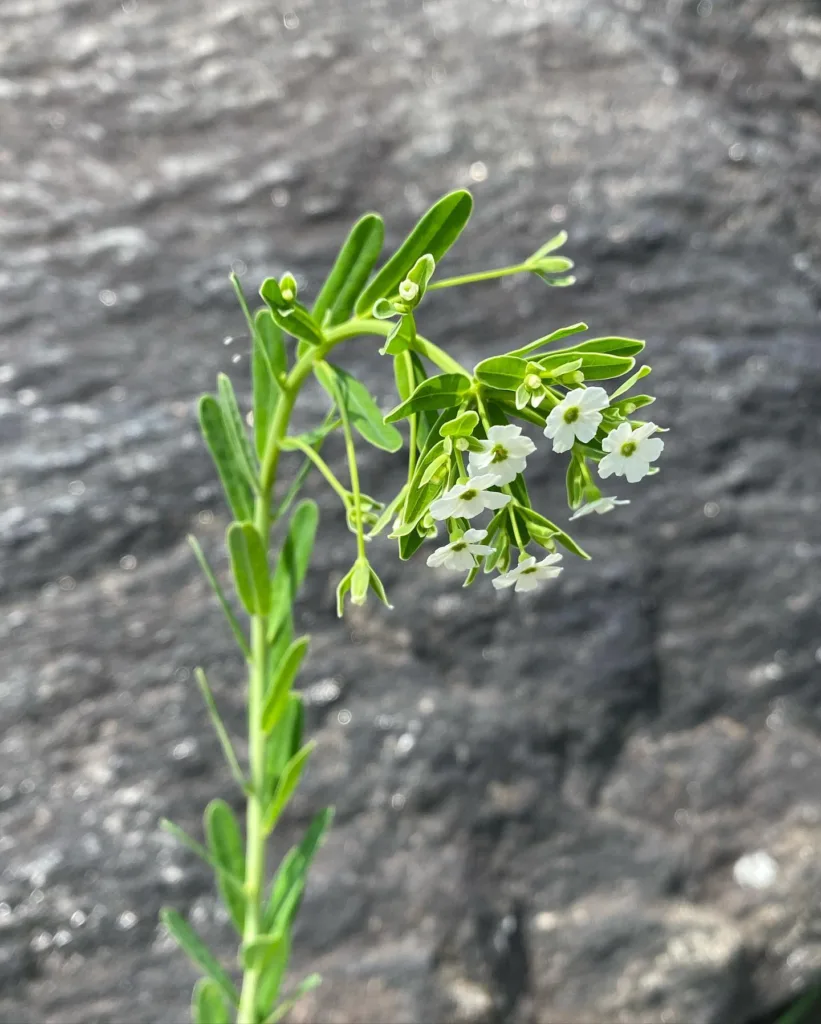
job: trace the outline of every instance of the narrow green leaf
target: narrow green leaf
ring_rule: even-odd
[[[288,302],[284,299],[278,282],[272,276],[264,280],[260,288],[260,294],[270,309],[273,318],[283,331],[302,341],[312,345],[318,345],[324,342],[322,330],[304,306],[297,302]]]
[[[363,289],[378,259],[384,239],[384,225],[381,217],[375,213],[368,213],[358,220],[351,230],[315,303],[312,312],[316,322],[333,326],[345,321],[352,315],[355,303]]]
[[[243,792],[247,791],[247,782],[243,774],[227,731],[220,715],[205,673],[202,668],[197,667],[195,671],[195,678],[202,694],[210,717],[216,733],[233,776]]]
[[[554,236],[528,258],[527,263],[537,262],[541,260],[550,253],[562,247],[568,239],[568,235],[566,231],[562,230]]]
[[[254,490],[259,494],[259,483],[256,458],[248,437],[232,384],[226,374],[220,373],[218,377],[218,399],[222,413],[227,435],[234,450],[237,462]]]
[[[299,750],[287,763],[283,769],[272,800],[266,812],[263,827],[265,834],[269,834],[275,826],[284,808],[294,791],[310,756],[315,746],[315,742],[311,741]]]
[[[284,656],[276,667],[272,680],[269,685],[262,715],[262,727],[264,732],[269,733],[284,714],[291,688],[300,668],[309,644],[309,637],[304,636],[290,644]]]
[[[298,504],[291,517],[287,534],[282,546],[271,585],[271,610],[268,629],[269,642],[274,638],[282,621],[288,615],[301,586],[309,564],[318,522],[318,507],[313,500],[304,500]]]
[[[814,1024],[818,1019],[818,1012],[821,1008],[821,987],[816,986],[795,1002],[778,1020],[775,1024]]]
[[[563,351],[576,353],[593,352],[624,356],[635,356],[645,348],[645,341],[638,339],[614,336],[589,339]]]
[[[242,946],[241,955],[243,965],[246,969],[265,968],[272,958],[276,958],[278,950],[285,941],[285,936],[281,933],[262,935]]]
[[[440,440],[426,453],[419,460],[409,487],[402,515],[402,522],[404,527],[414,526],[426,511],[430,504],[439,494],[447,482],[448,473],[440,459],[446,454],[444,441]],[[428,470],[433,464],[438,464],[437,476],[424,480]]]
[[[511,399],[511,393],[483,386],[482,393],[489,412],[491,407],[495,407],[495,412],[501,412],[505,418],[499,422],[508,422],[518,418],[542,427],[546,424],[546,416],[552,406],[546,399],[538,409],[528,405],[520,409],[516,408],[515,404]]]
[[[181,948],[189,957],[219,988],[232,1004],[238,1005],[239,999],[237,991],[229,975],[222,967],[187,921],[173,908],[165,907],[160,910],[160,919]]]
[[[541,515],[531,508],[520,507],[516,507],[526,521],[533,540],[544,546],[549,546],[544,542],[551,538],[579,557],[589,561],[590,556],[566,533],[559,527]]]
[[[258,963],[262,970],[257,996],[257,1011],[261,1019],[270,1012],[277,1000],[282,982],[290,955],[290,937],[288,933],[266,937],[268,947],[259,959]]]
[[[322,982],[322,978],[319,974],[315,973],[305,978],[297,987],[293,994],[281,1003],[265,1020],[264,1024],[278,1024],[294,1007],[304,995],[320,986]]]
[[[580,322],[569,326],[559,329],[520,348],[508,353],[508,355],[523,357],[543,347],[573,334],[585,331],[589,328],[586,323]]]
[[[255,445],[259,458],[263,457],[269,430],[281,392],[280,379],[287,371],[287,358],[281,329],[268,309],[259,309],[256,314],[253,323],[252,369],[254,426]]]
[[[635,395],[610,403],[609,409],[621,412],[624,416],[629,416],[637,410],[655,402],[656,399],[652,396],[646,395]]]
[[[582,352],[577,355],[581,360],[581,367],[586,380],[600,380],[618,377],[631,370],[635,364],[635,358],[595,352]],[[568,359],[568,354],[573,350],[567,350],[540,357],[536,360],[543,369],[550,372],[566,363]]]
[[[223,612],[232,630],[239,646],[246,658],[250,656],[250,647],[244,632],[219,583],[197,539],[192,535],[188,535],[188,541],[195,555],[219,602]]]
[[[299,899],[304,889],[308,871],[315,855],[321,845],[333,819],[333,808],[325,808],[314,816],[298,847],[293,847],[282,861],[272,886],[270,896],[263,913],[263,926],[266,931],[287,930],[291,928],[298,906]]]
[[[193,991],[191,1012],[193,1024],[231,1024],[229,1009],[224,1000],[220,986],[211,979],[198,979]]]
[[[217,874],[217,881],[223,900],[238,933],[242,936],[244,928],[246,905],[245,895],[241,888],[237,894],[236,885],[226,879],[235,879],[242,883],[245,877],[245,851],[239,826],[231,809],[225,801],[217,799],[210,802],[205,811],[205,831],[211,853],[221,870]]]
[[[639,380],[647,376],[652,371],[650,366],[644,365],[634,374],[620,385],[610,396],[611,402],[615,398],[631,389]]]
[[[474,374],[482,383],[499,390],[515,391],[523,381],[527,373],[527,361],[514,356],[504,355],[483,360],[474,369]]]
[[[252,522],[235,522],[229,526],[226,535],[226,540],[237,592],[248,613],[252,615],[266,615],[270,612],[271,596],[271,583],[266,551],[261,538]]]
[[[397,355],[412,348],[416,340],[416,330],[415,321],[412,313],[408,313],[399,319],[388,336],[383,347],[379,349],[380,354]]]
[[[317,362],[314,368],[315,375],[326,392],[335,400],[338,393],[344,403],[350,422],[363,438],[376,447],[389,452],[395,452],[401,449],[403,443],[402,436],[397,429],[384,422],[382,413],[365,386],[361,382],[341,368],[326,362]],[[337,386],[334,389],[334,378]]]
[[[422,545],[427,538],[427,535],[421,532],[418,527],[409,532],[399,538],[399,554],[401,560],[409,560]]]
[[[457,190],[446,195],[430,208],[417,224],[397,251],[380,270],[357,300],[355,308],[357,315],[362,316],[369,314],[377,299],[395,295],[401,282],[420,257],[428,253],[438,263],[460,234],[468,220],[473,206],[472,196],[466,190]]]
[[[385,417],[385,423],[391,423],[402,419],[413,413],[428,410],[438,410],[460,405],[470,389],[471,383],[468,378],[460,374],[443,374],[423,380],[416,388],[409,398],[389,412]]]
[[[301,747],[304,727],[304,705],[300,695],[292,691],[289,695],[285,712],[270,733],[266,745],[266,795],[273,795],[288,763],[298,752]]]
[[[213,395],[203,395],[199,401],[198,412],[201,430],[212,457],[234,517],[238,519],[249,519],[253,514],[253,496],[251,487],[236,456],[219,402]]]
[[[403,502],[407,491],[407,484],[405,484],[393,500],[385,507],[367,535],[367,539],[371,539],[379,534],[390,522],[394,518]]]

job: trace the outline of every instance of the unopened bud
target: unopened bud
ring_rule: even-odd
[[[398,292],[401,299],[406,302],[413,302],[417,297],[419,293],[419,285],[412,281],[407,279],[404,279],[399,286]]]

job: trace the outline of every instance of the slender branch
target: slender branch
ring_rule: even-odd
[[[283,441],[283,447],[288,449],[293,448],[303,452],[319,471],[346,506],[349,495],[332,471],[316,450],[301,438],[295,437],[288,437],[286,445]]]
[[[435,290],[504,277],[527,271],[531,269],[526,263],[482,272],[478,272],[440,280],[428,284],[427,291]]]

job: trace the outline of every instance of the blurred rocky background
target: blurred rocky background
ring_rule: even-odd
[[[596,331],[647,338],[657,421],[670,426],[660,475],[630,490],[631,506],[579,524],[578,537],[594,554],[532,600],[521,600],[398,561],[387,541],[373,555],[397,610],[370,606],[338,623],[331,595],[353,555],[341,514],[321,487],[322,536],[299,614],[315,640],[303,680],[319,750],[276,847],[281,851],[322,804],[337,805],[337,825],[317,861],[296,936],[295,977],[318,968],[326,984],[292,1015],[304,1024],[391,1024],[469,1021],[485,1024],[752,1024],[809,987],[821,967],[821,241],[821,4],[812,0],[93,0],[1,0],[0,34],[0,1019],[18,1024],[176,1024],[185,1020],[193,972],[156,924],[161,904],[178,906],[228,958],[234,947],[207,870],[157,828],[164,815],[199,835],[201,809],[216,794],[238,803],[191,677],[195,663],[207,666],[233,729],[242,729],[242,664],[184,539],[193,528],[220,566],[225,510],[195,424],[194,399],[225,369],[247,390],[246,337],[226,275],[233,266],[252,292],[263,276],[290,269],[316,288],[352,220],[371,207],[384,213],[395,245],[428,203],[456,185],[474,189],[477,211],[446,267],[462,272],[521,259],[563,227],[580,270],[576,288],[552,291],[531,277],[430,296],[421,313],[425,331],[467,363],[582,318]],[[391,368],[365,339],[346,356],[387,408],[393,401]],[[544,450],[531,490],[546,515],[564,516],[562,466]],[[368,452],[365,489],[390,496],[402,476],[400,460]]]

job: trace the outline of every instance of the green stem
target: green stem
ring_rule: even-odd
[[[526,263],[507,267],[499,268],[483,272],[478,272],[440,280],[428,284],[427,289],[429,291],[500,278],[527,271],[531,268]]]
[[[299,437],[288,437],[287,449],[294,448],[302,451],[318,470],[347,507],[348,494],[325,461],[313,447]]]
[[[337,386],[336,378],[332,375],[328,378],[331,382],[341,420],[349,470],[354,507],[354,517],[357,539],[357,550],[359,559],[366,560],[366,548],[362,515],[360,486],[353,434],[350,423],[346,406]]]

